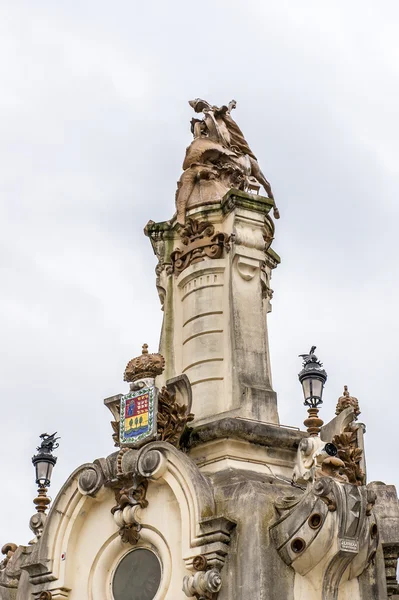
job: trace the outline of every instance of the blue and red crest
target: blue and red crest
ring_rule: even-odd
[[[156,436],[156,391],[154,386],[139,389],[138,391],[133,391],[121,398],[120,415],[120,446],[138,447],[145,441]]]

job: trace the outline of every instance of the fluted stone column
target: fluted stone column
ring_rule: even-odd
[[[270,310],[270,279],[272,270],[281,260],[270,247],[274,234],[274,225],[269,215],[273,203],[268,198],[252,195],[236,190],[230,190],[221,203],[198,207],[187,212],[185,226],[178,225],[174,219],[165,223],[149,223],[146,229],[159,260],[157,268],[157,285],[165,315],[161,334],[160,349],[166,360],[165,380],[185,372],[191,382],[193,394],[193,410],[197,423],[228,415],[256,419],[271,423],[278,423],[276,396],[272,388],[267,326],[267,314]]]

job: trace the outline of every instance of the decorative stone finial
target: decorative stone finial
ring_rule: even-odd
[[[124,374],[124,381],[129,382],[134,382],[140,379],[147,378],[154,378],[163,372],[165,365],[165,359],[160,353],[152,354],[148,354],[148,345],[143,343],[141,356],[134,358],[127,364]]]
[[[353,407],[356,420],[359,414],[360,414],[359,403],[357,398],[351,396],[348,390],[348,386],[345,384],[343,394],[338,400],[336,410],[336,415],[338,415],[344,410],[349,407]]]

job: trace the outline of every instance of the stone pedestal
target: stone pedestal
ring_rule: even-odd
[[[148,223],[146,230],[159,260],[157,268],[157,285],[165,315],[161,334],[160,351],[166,360],[165,380],[185,372],[189,379],[193,393],[193,411],[197,424],[222,417],[235,416],[278,424],[276,395],[272,388],[267,326],[267,313],[271,311],[270,302],[272,292],[270,285],[271,272],[281,260],[270,247],[274,234],[274,225],[269,215],[273,205],[270,199],[231,189],[221,202],[187,211],[185,226],[180,226],[173,218],[169,223]]]

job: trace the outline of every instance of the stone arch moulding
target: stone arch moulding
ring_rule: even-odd
[[[219,569],[223,567],[228,550],[231,533],[236,523],[222,515],[218,515],[212,486],[209,480],[203,475],[195,464],[189,457],[166,442],[153,442],[142,448],[138,454],[137,467],[140,474],[154,481],[162,479],[169,485],[180,506],[182,527],[182,556],[188,569],[192,570],[195,557],[202,554],[208,566]]]
[[[65,553],[68,549],[68,544],[72,534],[79,520],[79,516],[89,510],[89,505],[95,501],[92,497],[82,495],[78,488],[78,478],[87,470],[94,466],[90,463],[82,465],[73,472],[63,486],[54,501],[46,520],[42,535],[38,543],[25,548],[22,563],[22,569],[28,572],[31,588],[32,598],[39,598],[41,593],[46,590],[51,590],[53,600],[66,600],[69,596],[70,589],[66,582],[66,566]]]
[[[117,452],[104,459],[82,465],[71,475],[58,494],[49,513],[40,542],[26,548],[23,567],[29,574],[32,598],[38,598],[45,589],[51,591],[53,600],[66,600],[70,598],[72,589],[68,556],[89,512],[97,510],[101,518],[103,540],[92,560],[87,600],[96,600],[95,590],[104,583],[109,587],[109,564],[107,574],[104,570],[104,559],[112,557],[113,565],[118,561],[120,551],[126,553],[130,547],[120,543],[116,524],[110,512],[115,500],[112,488],[117,476]],[[223,566],[229,549],[230,537],[236,523],[217,512],[212,485],[189,457],[166,442],[154,442],[145,446],[140,450],[129,449],[120,463],[125,475],[133,477],[137,475],[145,478],[154,486],[166,483],[178,505],[181,517],[181,557],[187,569],[193,573],[191,580],[201,571],[218,573]],[[146,520],[146,508],[134,512],[141,527],[139,545],[151,544],[158,549],[166,567],[170,559],[168,552],[168,540]],[[165,595],[156,595],[161,599]]]
[[[142,526],[140,544],[134,547],[127,548],[126,545],[121,545],[118,533],[117,532],[106,541],[99,550],[97,554],[90,573],[88,584],[88,600],[112,600],[112,592],[111,594],[112,581],[116,568],[122,558],[130,551],[134,551],[135,548],[146,548],[152,550],[159,558],[162,565],[162,578],[161,583],[154,600],[160,600],[164,598],[168,590],[170,582],[172,569],[172,557],[167,543],[159,531],[148,527]]]

